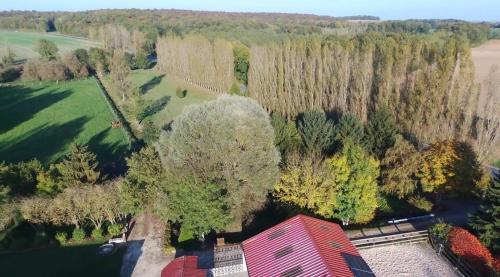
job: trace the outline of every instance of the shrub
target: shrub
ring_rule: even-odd
[[[113,224],[108,227],[108,233],[113,237],[119,236],[122,232],[122,228],[123,228],[121,224]]]
[[[103,231],[99,228],[95,228],[97,229],[92,230],[91,237],[96,240],[100,240],[103,239]]]
[[[77,241],[83,241],[85,239],[85,235],[86,235],[84,230],[80,228],[75,228],[72,233],[72,240]]]
[[[150,64],[147,56],[146,53],[142,52],[140,52],[136,55],[135,60],[135,64],[137,68],[142,69],[146,69],[150,67]]]
[[[428,212],[432,211],[433,207],[433,203],[428,200],[424,197],[418,196],[413,196],[408,199],[409,204],[421,210]]]
[[[239,85],[237,83],[233,83],[229,91],[230,94],[233,95],[240,95],[241,93]]]
[[[145,143],[149,145],[152,144],[157,141],[160,135],[160,131],[161,131],[151,120],[147,120],[149,121],[144,122],[142,130],[142,138]]]
[[[468,263],[482,274],[487,275],[491,270],[490,266],[492,266],[494,261],[492,255],[486,247],[482,245],[478,238],[477,238],[465,229],[457,227],[454,227],[449,234],[449,241],[451,249],[453,253],[464,258]]]
[[[429,229],[430,234],[436,239],[437,239],[439,243],[445,243],[448,241],[448,237],[449,233],[453,227],[450,225],[442,221],[439,221],[439,222],[431,226]]]
[[[185,98],[187,95],[187,91],[188,93],[187,89],[185,89],[177,88],[176,91],[176,95],[180,98]]]
[[[60,245],[64,245],[67,241],[68,237],[66,232],[57,232],[55,236],[55,238],[59,243]]]

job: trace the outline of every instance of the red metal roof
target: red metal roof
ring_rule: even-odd
[[[248,270],[250,276],[359,276],[375,276],[373,274],[356,249],[344,233],[340,226],[334,223],[302,215],[298,215],[242,242]]]
[[[171,262],[163,269],[161,273],[161,277],[204,277],[208,274],[206,269],[198,269],[197,267],[198,261],[198,257],[194,256],[183,256],[175,259]]]

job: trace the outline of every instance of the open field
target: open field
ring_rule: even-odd
[[[494,76],[500,80],[500,40],[490,40],[483,44],[478,47],[472,48],[472,57],[475,67],[475,78],[477,83],[481,85],[481,92],[479,101],[481,107],[486,99],[486,93],[485,82],[489,76],[491,68],[495,65],[499,67],[499,69]],[[498,114],[500,114],[500,110],[497,110]]]
[[[49,40],[55,43],[59,49],[59,53],[62,54],[78,48],[88,48],[101,45],[99,43],[81,38],[79,38],[68,36],[60,35],[56,33],[45,33],[25,32],[21,32],[0,30],[0,56],[4,55],[9,47],[16,55],[16,58],[21,59],[38,57],[38,53],[34,51],[35,46],[38,40],[43,39]]]
[[[10,86],[0,87],[0,161],[14,162],[36,158],[45,163],[54,162],[63,156],[72,142],[76,142],[89,145],[90,150],[96,153],[101,162],[115,161],[123,156],[129,147],[122,129],[111,129],[110,122],[114,119],[112,114],[105,102],[94,79],[87,79],[64,82],[28,82],[14,83]]]
[[[100,243],[93,242],[89,244],[84,244],[61,247],[51,247],[26,251],[17,253],[0,254],[0,276],[76,276],[119,276],[124,248],[120,249],[111,256],[102,257],[95,254]]]
[[[359,251],[364,260],[366,261],[377,277],[378,276],[390,277],[403,276],[436,277],[448,277],[457,276],[451,266],[442,258],[437,255],[429,244],[425,243],[409,244],[387,246],[361,250]]]
[[[183,111],[184,107],[193,104],[199,103],[210,100],[215,99],[216,96],[212,93],[177,79],[172,78],[152,70],[140,70],[132,73],[130,78],[133,86],[140,88],[143,94],[144,99],[148,101],[154,101],[164,97],[168,97],[168,102],[163,109],[149,118],[155,122],[160,127],[161,127],[170,122]],[[106,86],[109,90],[111,97],[120,107],[121,97],[117,89],[113,86],[108,77],[104,81]],[[189,90],[185,98],[179,98],[176,94],[176,88],[178,87]],[[126,111],[124,113],[128,120],[132,122]]]
[[[490,40],[483,44],[478,47],[472,48],[472,57],[475,67],[475,79],[477,83],[481,86],[479,101],[479,107],[483,107],[485,103],[487,96],[487,90],[485,82],[489,76],[491,68],[495,65],[499,67],[497,71],[494,76],[498,80],[500,80],[500,40]],[[492,151],[490,158],[491,161],[497,161],[500,154],[500,147],[496,147]],[[481,115],[483,110],[479,109],[478,113]],[[500,109],[497,109],[497,115],[500,115]],[[500,90],[495,93],[500,94]]]

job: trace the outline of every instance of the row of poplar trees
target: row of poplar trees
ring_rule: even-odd
[[[275,112],[292,119],[309,110],[317,108],[342,114],[348,112],[365,121],[380,107],[388,107],[403,132],[414,136],[416,142],[448,138],[454,136],[477,139],[477,131],[478,118],[477,114],[479,91],[474,81],[474,70],[468,41],[462,37],[451,35],[443,39],[432,39],[428,36],[401,34],[366,33],[355,37],[325,36],[291,36],[283,40],[249,46],[248,95],[256,100],[270,112]],[[218,93],[229,91],[234,78],[233,43],[219,39],[211,41],[203,37],[190,35],[183,38],[169,37],[160,38],[157,43],[158,63],[160,70],[178,76],[190,82]]]

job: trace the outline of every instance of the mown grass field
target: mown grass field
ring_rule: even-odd
[[[144,98],[148,101],[154,101],[166,96],[169,99],[167,105],[160,111],[149,117],[157,125],[161,127],[170,122],[183,111],[184,107],[195,104],[214,99],[217,97],[214,94],[182,81],[165,75],[153,70],[141,70],[132,72],[130,78],[132,85],[141,89]],[[121,98],[119,91],[113,86],[107,77],[104,84],[110,91],[111,96],[115,102],[120,106]],[[176,94],[176,87],[188,90],[186,97],[180,99]],[[124,113],[130,122],[132,120],[125,110]]]
[[[87,48],[98,46],[101,45],[97,42],[96,42],[80,38],[66,36],[55,33],[20,32],[12,31],[0,30],[0,56],[3,56],[9,47],[16,55],[16,58],[21,59],[38,57],[38,53],[34,51],[37,41],[41,39],[46,39],[55,43],[59,49],[59,53],[62,54],[78,48]]]
[[[122,129],[111,129],[111,122],[114,118],[93,78],[63,82],[22,82],[0,87],[0,161],[14,162],[36,158],[45,164],[59,160],[67,151],[71,143],[75,142],[88,145],[90,150],[97,154],[98,158],[101,162],[118,161],[130,149]]]
[[[0,276],[76,276],[120,276],[120,269],[124,252],[124,248],[120,249],[111,256],[102,257],[96,255],[97,247],[103,243],[93,243],[59,247],[51,247],[40,249],[30,250],[22,252],[5,254],[0,254]]]

